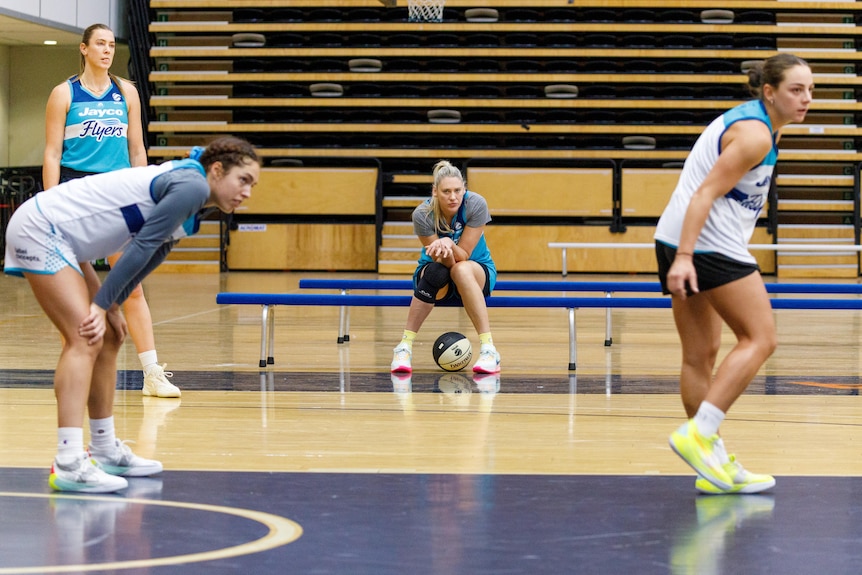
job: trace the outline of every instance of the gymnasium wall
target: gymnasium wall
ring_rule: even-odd
[[[45,108],[50,92],[54,86],[79,70],[79,54],[76,47],[64,46],[52,46],[38,47],[30,46],[14,47],[0,46],[0,166],[26,166],[41,165],[45,141]],[[129,50],[127,45],[118,45],[112,72],[121,76],[128,77]]]

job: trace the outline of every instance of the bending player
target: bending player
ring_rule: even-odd
[[[144,476],[162,472],[162,463],[137,456],[115,436],[113,415],[117,354],[128,329],[119,307],[134,288],[163,261],[179,237],[196,231],[200,209],[210,205],[230,213],[246,199],[259,178],[260,162],[254,149],[244,140],[227,136],[213,140],[197,159],[178,160],[151,166],[129,168],[72,180],[35,195],[14,211],[6,232],[5,273],[26,277],[39,304],[62,335],[63,346],[53,380],[58,410],[58,449],[49,478],[50,487],[60,491],[111,492],[128,487],[124,476]],[[101,284],[90,262],[122,249],[123,254]],[[83,421],[88,411],[91,440],[88,453],[83,446]]]
[[[465,182],[460,170],[444,159],[434,166],[431,197],[418,206],[412,213],[414,229],[423,246],[420,258],[413,277],[414,292],[401,342],[395,347],[391,367],[392,372],[412,372],[412,347],[418,331],[437,303],[453,302],[462,304],[479,336],[480,342],[479,356],[473,368],[475,373],[496,373],[500,371],[500,356],[493,343],[485,299],[493,289],[497,277],[496,269],[484,237],[484,227],[491,219],[486,201],[482,196],[466,190]]]
[[[788,124],[802,122],[812,101],[813,75],[807,62],[789,53],[779,54],[764,61],[749,71],[749,86],[756,98],[726,112],[710,124],[696,142],[685,163],[677,187],[659,221],[655,235],[659,275],[664,292],[672,294],[673,314],[682,345],[681,395],[689,420],[670,436],[671,447],[700,475],[695,488],[706,493],[756,493],[770,488],[776,483],[772,476],[747,472],[733,455],[728,455],[717,430],[730,408],[777,346],[772,308],[756,261],[746,248],[767,197],[776,162],[781,128]],[[722,323],[727,323],[738,341],[714,372],[721,341]]]

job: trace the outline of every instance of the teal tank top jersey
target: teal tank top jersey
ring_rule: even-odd
[[[98,98],[81,85],[76,76],[67,81],[70,87],[72,99],[66,118],[61,166],[84,172],[99,173],[130,167],[130,160],[128,148],[128,110],[125,98],[116,83],[112,80],[110,89]]]

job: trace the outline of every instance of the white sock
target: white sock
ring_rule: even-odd
[[[91,444],[95,452],[99,453],[103,453],[113,449],[116,442],[114,422],[113,416],[102,419],[90,419]]]
[[[159,364],[158,363],[157,353],[156,350],[151,350],[138,354],[138,356],[144,371],[147,371],[151,366]]]
[[[57,457],[58,461],[63,465],[67,465],[79,457],[84,452],[83,435],[83,428],[67,427],[60,427],[57,434],[58,438]]]
[[[694,418],[693,418],[701,435],[708,438],[716,434],[726,414],[714,405],[704,400],[700,406]]]

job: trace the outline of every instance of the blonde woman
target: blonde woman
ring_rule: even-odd
[[[147,166],[147,155],[143,137],[140,100],[136,87],[130,82],[110,73],[116,46],[114,34],[108,26],[96,23],[84,30],[80,47],[80,72],[54,88],[49,98],[46,111],[46,142],[43,165],[43,188],[47,189],[74,178],[130,167]],[[175,398],[181,396],[181,391],[166,378],[171,376],[158,361],[151,313],[141,286],[137,286],[123,306],[131,335],[144,373],[143,395]],[[108,261],[113,267],[119,258],[119,253],[108,256]]]
[[[491,219],[487,204],[483,197],[466,189],[466,184],[460,170],[444,159],[434,166],[431,196],[414,210],[412,217],[414,229],[423,246],[416,270],[413,277],[414,292],[401,342],[395,347],[391,367],[393,373],[412,373],[412,347],[418,331],[437,303],[453,302],[462,304],[479,336],[480,352],[472,371],[483,375],[500,372],[500,356],[493,343],[485,298],[490,295],[496,282],[497,272],[484,236],[484,227]]]

